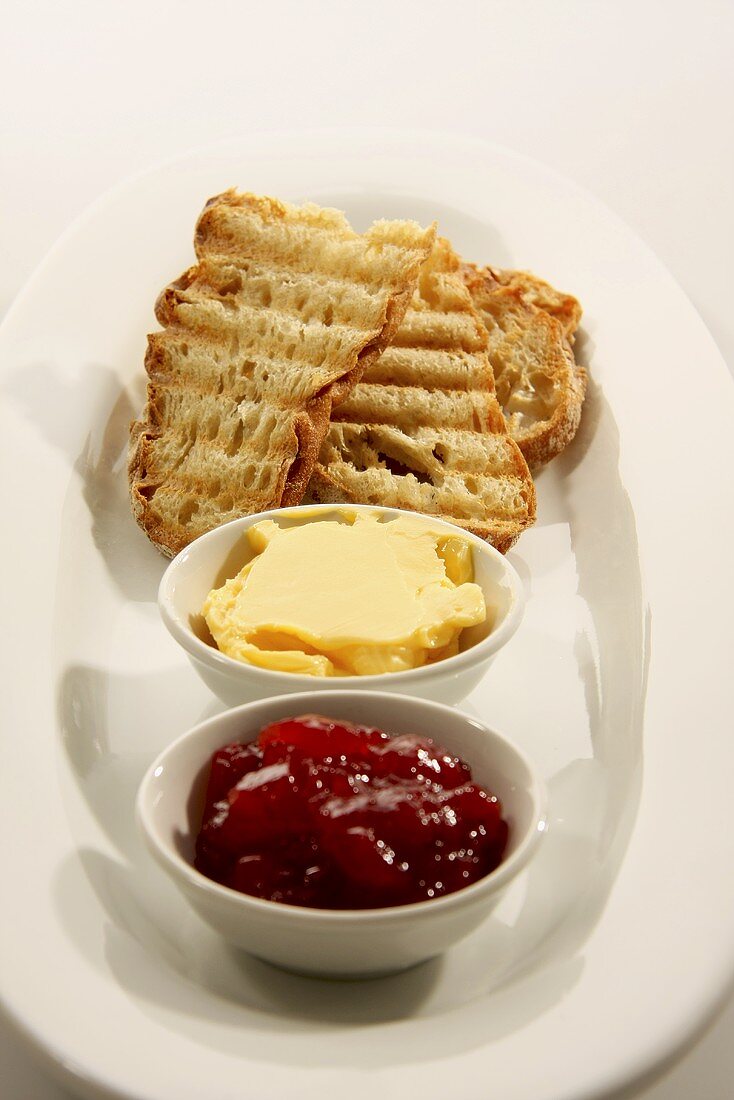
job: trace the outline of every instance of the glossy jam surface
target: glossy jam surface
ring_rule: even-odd
[[[215,881],[256,897],[295,905],[334,909],[376,908],[422,901],[451,893],[484,877],[500,863],[508,835],[498,799],[472,782],[470,767],[426,738],[415,735],[389,736],[381,731],[311,714],[279,721],[264,728],[254,742],[229,744],[213,754],[202,824],[196,843],[196,868]]]

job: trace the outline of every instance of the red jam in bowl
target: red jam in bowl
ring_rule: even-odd
[[[213,754],[202,823],[197,839],[195,867],[212,880],[255,897],[296,905],[332,909],[378,908],[422,901],[452,893],[487,875],[500,863],[509,833],[497,797],[473,783],[469,765],[417,734],[390,737],[381,731],[315,715],[307,715],[278,721],[264,728],[254,742],[229,744]]]

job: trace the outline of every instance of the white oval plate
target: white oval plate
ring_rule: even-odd
[[[572,184],[526,159],[470,140],[388,133],[322,133],[254,137],[187,157],[127,183],[98,202],[58,243],[16,303],[0,333],[6,618],[0,794],[5,824],[0,921],[2,991],[9,1013],[67,1083],[93,1097],[103,1092],[144,1100],[325,1095],[475,1097],[482,1081],[502,1100],[556,1100],[608,1093],[645,1074],[676,1050],[713,1011],[734,971],[734,833],[727,824],[731,782],[731,509],[723,506],[732,453],[732,386],[718,352],[691,305],[654,257],[613,214]],[[229,186],[343,206],[359,227],[382,215],[434,219],[468,259],[529,268],[579,296],[586,310],[578,350],[592,377],[581,430],[573,446],[538,478],[539,520],[512,555],[530,597],[522,628],[465,706],[518,741],[540,764],[549,786],[551,829],[541,853],[491,920],[447,956],[399,977],[358,985],[299,980],[232,952],[189,911],[144,853],[132,820],[136,785],[147,764],[173,737],[218,709],[158,620],[155,590],[166,563],[137,531],[126,505],[125,453],[128,422],[142,407],[144,346],[156,293],[191,262],[193,224],[205,198]]]

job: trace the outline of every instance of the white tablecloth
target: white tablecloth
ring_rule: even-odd
[[[690,3],[643,0],[529,2],[521,0],[449,0],[271,3],[128,0],[124,3],[89,0],[5,0],[0,39],[0,315],[59,233],[96,196],[116,181],[161,159],[220,138],[276,128],[385,125],[469,133],[512,147],[564,171],[609,203],[657,251],[703,316],[731,368],[734,364],[731,257],[734,250],[734,4],[725,0]],[[647,1100],[728,1100],[734,1090],[734,1007],[730,1005],[709,1032],[666,1075],[634,1094]],[[9,1030],[0,1025],[1,1093],[6,1100],[69,1100],[69,1095],[48,1080]]]

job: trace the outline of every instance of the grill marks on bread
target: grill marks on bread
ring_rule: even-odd
[[[459,261],[447,241],[438,241],[421,274],[418,289],[391,346],[371,365],[343,403],[332,411],[332,422],[309,487],[309,498],[325,502],[347,501],[405,508],[443,517],[492,541],[500,550],[506,551],[535,517],[535,492],[526,462],[506,430],[487,356],[487,333],[472,304],[459,270]]]
[[[230,191],[209,201],[197,225],[195,243],[198,263],[163,291],[156,304],[156,316],[164,331],[150,335],[146,363],[149,380],[147,405],[141,420],[132,425],[129,470],[133,510],[140,525],[163,552],[174,554],[194,538],[231,518],[300,501],[328,427],[332,405],[345,397],[371,361],[378,357],[400,323],[435,235],[412,222],[378,222],[364,235],[355,234],[342,214],[310,204],[300,207]]]
[[[572,344],[582,311],[577,300],[528,273],[462,265],[449,244],[411,222],[376,222],[364,236],[354,233],[342,213],[309,204],[300,207],[232,191],[211,199],[199,219],[195,237],[197,263],[161,292],[155,308],[162,330],[150,336],[146,358],[148,400],[141,419],[132,425],[129,474],[133,510],[139,523],[159,549],[172,555],[205,531],[238,516],[301,501],[308,484],[308,500],[349,501],[401,507],[442,516],[507,550],[535,516],[535,494],[527,463],[537,467],[559,453],[576,433],[586,386],[586,374],[574,361]]]

